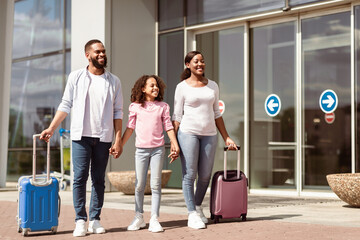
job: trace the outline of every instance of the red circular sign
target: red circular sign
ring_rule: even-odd
[[[222,116],[225,111],[225,103],[221,100],[219,100],[219,109]]]
[[[331,113],[326,113],[325,116],[325,120],[328,124],[332,124],[335,120],[335,113],[333,112]]]

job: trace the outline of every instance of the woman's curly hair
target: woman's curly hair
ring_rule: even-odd
[[[163,81],[159,76],[155,75],[143,75],[136,81],[133,88],[132,87],[131,98],[131,102],[134,102],[139,103],[143,106],[146,99],[145,94],[144,92],[143,94],[143,89],[146,85],[146,83],[149,78],[153,78],[156,80],[159,91],[158,96],[154,99],[157,101],[163,101],[164,95],[164,91],[166,87],[165,83]]]

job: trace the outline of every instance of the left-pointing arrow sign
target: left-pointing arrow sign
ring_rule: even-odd
[[[274,99],[271,99],[268,104],[268,109],[269,107],[270,111],[274,111],[274,108],[278,107],[280,105],[278,103],[274,103]]]
[[[264,104],[265,110],[267,114],[268,115],[272,117],[276,116],[280,111],[281,107],[281,101],[279,97],[275,94],[270,94],[266,99]]]

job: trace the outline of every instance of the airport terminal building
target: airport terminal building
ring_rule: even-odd
[[[32,134],[40,132],[49,125],[59,105],[68,75],[71,71],[85,67],[84,45],[88,40],[96,38],[104,42],[109,62],[107,69],[120,78],[123,87],[124,103],[123,131],[126,127],[131,89],[135,81],[143,74],[158,74],[167,84],[165,100],[173,108],[175,87],[179,82],[184,66],[184,57],[188,51],[199,50],[204,54],[206,65],[205,76],[218,83],[220,90],[220,105],[227,130],[233,139],[241,145],[241,169],[248,175],[250,192],[300,196],[332,194],[325,175],[336,173],[356,173],[360,168],[360,0],[340,0],[145,0],[6,0],[0,2],[0,113],[0,187],[5,185],[6,181],[16,181],[21,175],[30,175],[32,170]],[[108,171],[134,170],[134,136],[132,136],[119,159],[109,159]],[[51,143],[51,168],[57,172],[60,167],[60,137],[57,131]],[[171,164],[165,163],[164,168],[173,171],[168,187],[181,188],[181,164],[178,160]],[[219,139],[213,172],[223,169],[223,141]],[[45,152],[40,143],[37,163],[38,171],[44,170]],[[228,168],[236,169],[236,154],[229,153]],[[69,130],[70,122],[68,118],[61,127]],[[107,190],[113,190],[107,181]]]

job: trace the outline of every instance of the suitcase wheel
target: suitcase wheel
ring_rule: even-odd
[[[20,226],[17,227],[17,232],[20,233],[22,232],[22,228],[21,230]]]
[[[57,230],[57,226],[53,226],[51,229],[51,232],[54,234],[56,234]]]
[[[212,213],[210,218],[211,218],[212,221],[214,219],[214,215]]]
[[[217,223],[219,223],[220,216],[214,216],[214,221],[215,225]]]
[[[62,191],[66,190],[67,186],[67,182],[65,180],[61,180],[63,181],[60,181],[60,190],[62,190]]]
[[[246,217],[247,215],[246,214],[242,214],[241,217],[242,221],[246,221]]]
[[[28,228],[24,228],[23,230],[22,228],[22,235],[24,236],[28,236],[29,229]]]

